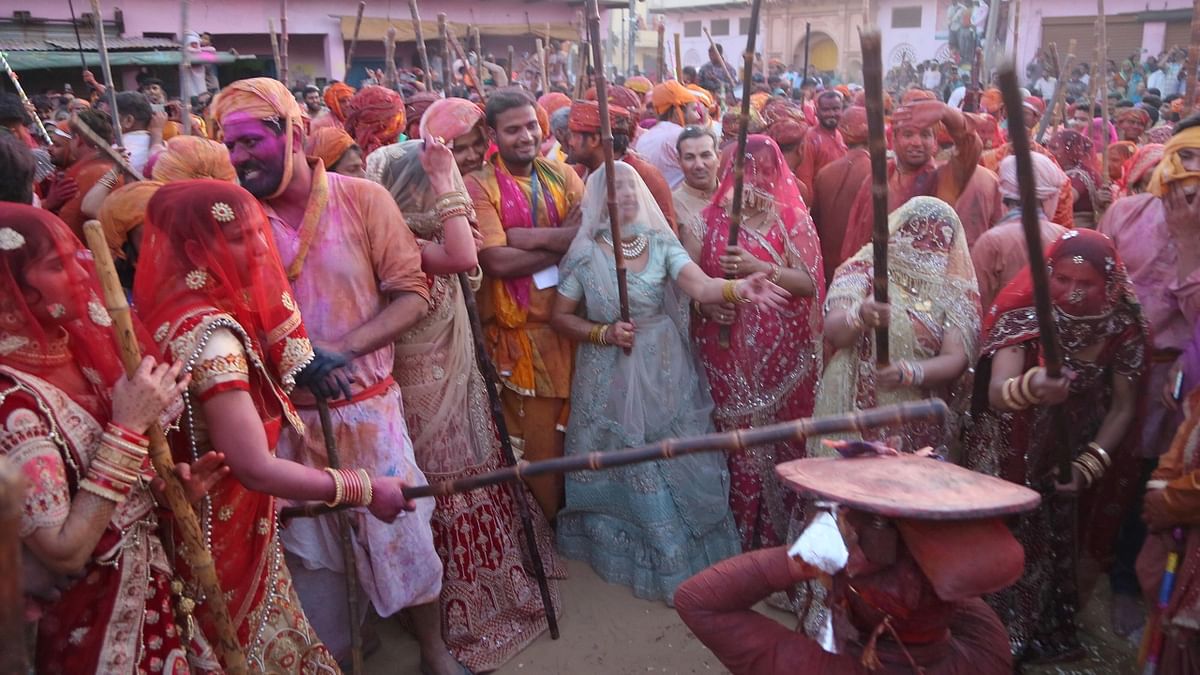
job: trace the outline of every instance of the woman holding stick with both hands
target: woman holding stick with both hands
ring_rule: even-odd
[[[636,171],[624,162],[615,162],[615,189],[623,239],[620,243],[627,265],[631,321],[622,322],[607,205],[606,169],[597,170],[588,180],[583,203],[583,223],[563,261],[552,323],[559,332],[578,342],[566,447],[568,455],[622,448],[709,432],[712,402],[688,340],[688,296],[702,303],[752,304],[779,311],[790,295],[760,272],[740,280],[713,279],[691,261]],[[558,543],[564,556],[588,561],[603,579],[632,586],[636,597],[671,600],[678,584],[700,570],[739,551],[738,538],[728,505],[729,477],[722,456],[694,455],[600,472],[569,475],[566,479],[566,508],[558,515]],[[577,314],[582,303],[587,315]]]

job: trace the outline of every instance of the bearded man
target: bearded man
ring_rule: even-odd
[[[827,90],[819,94],[816,101],[816,113],[819,124],[805,134],[802,142],[801,161],[795,172],[797,180],[812,189],[816,175],[821,169],[845,155],[849,150],[839,130],[839,123],[843,113],[844,102],[841,94],[835,90]]]
[[[285,85],[271,78],[252,78],[227,86],[213,102],[212,111],[221,128],[241,185],[260,200],[270,220],[273,236],[313,341],[330,361],[344,366],[351,374],[346,400],[330,403],[333,431],[344,467],[365,468],[370,475],[402,476],[408,484],[424,484],[404,421],[399,387],[392,378],[393,342],[429,311],[429,289],[420,265],[422,253],[396,205],[385,188],[365,180],[326,172],[322,162],[304,157],[303,112]],[[387,617],[407,608],[421,647],[423,668],[443,675],[462,672],[442,641],[438,604],[442,573],[429,525],[433,500],[420,500],[416,512],[391,524],[375,519],[358,519],[353,535],[360,586],[380,616]],[[341,659],[349,652],[349,622],[365,618],[348,616],[338,522],[332,516],[294,520],[281,535],[296,588],[309,619],[326,645]],[[286,433],[279,441],[278,455],[320,469],[328,465],[316,401],[307,391],[292,394],[309,434]]]
[[[863,184],[870,181],[870,156],[867,148],[868,134],[866,111],[863,106],[852,106],[843,113],[839,122],[839,130],[848,150],[843,156],[827,165],[817,173],[812,188],[814,195],[811,213],[821,244],[826,283],[831,283],[839,260],[843,241],[856,195]]]

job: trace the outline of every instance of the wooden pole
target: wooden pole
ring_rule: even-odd
[[[108,100],[112,114],[114,141],[116,145],[123,145],[123,139],[120,127],[120,116],[117,104],[117,92],[112,74],[103,23],[103,17],[98,0],[91,0],[96,31],[100,63]]]
[[[180,35],[181,43],[180,94],[182,107],[181,124],[184,135],[191,135],[191,100],[192,92],[190,92],[191,62],[191,55],[187,43],[190,0],[180,0],[181,14],[181,30]]]
[[[163,492],[183,541],[180,552],[200,585],[203,595],[201,604],[209,614],[218,635],[208,637],[215,640],[213,645],[223,660],[226,670],[231,673],[247,673],[247,665],[210,552],[207,547],[199,521],[174,470],[174,464],[162,427],[156,422],[147,431],[150,441],[149,454],[157,476],[164,482]],[[125,293],[121,286],[101,224],[94,219],[84,223],[84,234],[93,255],[107,310],[112,320],[116,345],[127,374],[135,373],[141,362],[142,356]]]
[[[23,614],[24,598],[21,567],[22,543],[19,535],[25,500],[25,488],[20,469],[4,457],[0,457],[0,639],[4,647],[0,651],[0,673],[31,673],[25,642],[26,625]]]
[[[1037,130],[1036,141],[1042,143],[1047,130],[1057,115],[1059,107],[1065,102],[1066,84],[1066,78],[1073,68],[1076,59],[1075,50],[1077,42],[1073,37],[1069,42],[1065,65],[1057,71],[1056,78],[1057,82],[1053,99],[1040,120]],[[1051,48],[1055,63],[1058,63],[1058,54],[1056,45],[1052,43]]]
[[[884,123],[882,54],[881,37],[878,30],[860,34],[868,128],[868,142],[871,164],[871,191],[873,214],[872,243],[873,257],[873,298],[875,302],[888,303],[888,198],[887,165]],[[875,334],[876,363],[878,367],[885,367],[890,363],[888,327],[876,327]]]
[[[1020,25],[1020,16],[1021,0],[1012,0],[1013,17],[1012,24],[1012,43],[1010,53],[1014,54],[1018,54],[1018,41]]]
[[[683,74],[683,67],[681,53],[681,38],[680,33],[673,33],[675,69],[675,76],[677,81],[682,82]]]
[[[1102,187],[1107,187],[1111,182],[1109,171],[1110,160],[1108,155],[1109,133],[1108,74],[1107,22],[1105,14],[1104,0],[1097,0],[1098,17],[1097,21],[1100,29],[1100,50],[1101,56],[1095,77],[1099,79],[1098,87],[1101,109],[1102,130],[1101,135],[1101,179]],[[1100,213],[1093,214],[1097,223],[1099,221]]]
[[[351,643],[352,674],[361,675],[363,668],[363,650],[362,629],[359,619],[359,595],[360,583],[358,577],[352,525],[346,512],[335,513],[336,524],[339,534],[345,572]],[[322,398],[317,398],[317,408],[327,455],[328,467],[336,470],[342,468],[328,402]]]
[[[717,55],[720,63],[722,67],[730,79],[731,83],[736,84],[737,80],[736,75],[728,64],[719,50],[709,31],[708,27],[703,27],[703,31],[709,42],[710,46]],[[753,25],[751,30],[754,30]]]
[[[417,0],[409,0],[409,4],[418,55],[424,75],[423,79],[430,92],[433,91],[432,82],[432,75],[420,17]]]
[[[580,42],[580,48],[579,61],[577,65],[576,84],[574,92],[574,98],[579,99],[583,98],[588,87],[587,80],[587,69],[590,62],[590,41],[585,40]]]
[[[472,44],[472,48],[476,56],[477,69],[481,69],[484,58],[482,48],[480,31],[477,26],[473,26],[469,29]]]
[[[88,69],[79,31],[78,21],[73,6],[73,0],[68,0],[68,5],[71,18],[73,31],[76,39],[78,53],[81,63],[81,71],[87,71]]]
[[[0,60],[21,101],[25,104],[31,103],[19,81],[19,77],[11,67],[4,52],[0,50]],[[35,124],[41,135],[48,145],[52,144],[52,140],[42,121],[38,115],[34,114],[33,116]]]
[[[801,85],[809,76],[810,57],[811,45],[811,23],[806,21],[805,28],[805,39],[804,62],[804,69],[802,74]]]
[[[1094,21],[1094,39],[1096,43],[1093,51],[1094,55],[1094,62],[1099,63],[1102,58],[1101,33],[1101,17],[1097,16]],[[1089,83],[1088,98],[1092,105],[1094,106],[1099,85],[1098,72],[1093,70]],[[1094,117],[1094,115],[1089,115],[1089,117]]]
[[[471,326],[476,359],[488,396],[491,414],[500,442],[502,453],[506,466],[514,468],[518,465],[507,428],[497,384],[499,377],[485,345],[484,331],[480,319],[474,293],[465,272],[457,274]],[[524,539],[538,584],[551,638],[557,640],[560,634],[550,592],[544,562],[538,547],[529,504],[529,494],[519,482],[510,482],[510,495],[517,507],[518,515],[521,521]]]
[[[395,27],[390,25],[385,32],[383,42],[385,53],[385,64],[384,85],[390,88],[395,88],[397,80],[397,74],[395,60],[395,53],[396,31]]]
[[[464,62],[468,77],[471,79],[472,85],[480,99],[480,103],[486,103],[486,98],[479,75],[471,64],[461,45],[457,40],[452,28],[447,27],[447,37],[453,49],[460,59]]]
[[[665,25],[661,16],[658,20],[656,28],[657,36],[657,70],[656,77],[660,83],[668,79],[666,73]]]
[[[71,119],[72,126],[78,131],[94,146],[109,159],[130,178],[136,181],[144,180],[144,176],[126,160],[124,156],[115,150],[107,140],[102,138],[75,114]]]
[[[1185,63],[1185,71],[1187,75],[1187,81],[1185,87],[1184,110],[1183,117],[1189,116],[1194,112],[1197,96],[1197,69],[1200,64],[1200,0],[1193,0],[1193,12],[1190,29],[1190,44],[1187,59]]]
[[[273,58],[277,78],[281,73],[281,69],[282,65],[277,34],[275,27],[274,20],[269,18],[268,20]]]
[[[748,448],[784,442],[801,443],[811,437],[833,434],[856,433],[882,427],[890,427],[916,421],[944,423],[949,410],[945,402],[936,398],[869,409],[831,416],[798,419],[765,426],[662,441],[640,447],[611,451],[599,451],[534,462],[519,461],[516,466],[503,468],[461,479],[404,489],[403,494],[407,500],[448,495],[543,475],[601,470],[650,461],[668,460],[689,454],[718,451],[743,452]],[[329,507],[319,501],[282,509],[280,517],[284,519],[320,515],[345,507]]]
[[[280,35],[280,52],[281,80],[290,90],[289,75],[289,35],[287,23],[288,19],[288,0],[281,0]]]
[[[360,32],[363,15],[365,8],[365,0],[361,0],[358,5],[354,30],[351,42],[346,59],[345,67],[343,75],[343,81],[347,77],[352,67]],[[410,5],[415,7],[415,0],[411,0]],[[418,28],[418,35],[420,35]]]
[[[753,0],[746,48],[744,52],[742,94],[736,150],[733,159],[733,183],[731,211],[727,246],[737,246],[743,218],[744,173],[745,157],[750,119],[750,103],[752,87],[755,48],[761,0]],[[719,330],[718,340],[721,347],[730,346],[731,327],[722,325]]]
[[[520,81],[519,75],[516,69],[515,58],[515,51],[513,45],[509,44],[507,47],[507,58],[508,62],[507,66],[511,81],[518,82]]]
[[[441,44],[443,94],[447,97],[451,96],[453,80],[453,74],[450,56],[450,48],[447,36],[448,32],[447,19],[445,12],[437,14],[439,37]]]
[[[549,92],[549,86],[548,75],[546,65],[546,55],[543,41],[539,37],[535,41],[538,66],[540,71],[540,77],[541,91],[544,94]]]
[[[996,37],[999,26],[999,17],[1002,0],[991,0],[988,15],[986,19],[985,31],[982,37],[983,58],[983,72],[990,74],[995,66],[997,60]],[[981,75],[981,81],[986,83],[987,79]],[[980,43],[978,35],[975,42]]]
[[[601,45],[598,0],[586,0],[585,4],[596,72],[596,91],[600,120],[600,134],[603,148],[607,198],[607,213],[609,218],[619,300],[620,314],[622,322],[630,322],[630,314],[627,281],[627,271],[622,244],[621,225],[617,204],[615,184],[615,167],[613,141],[607,91],[607,76],[604,69],[603,52]]]

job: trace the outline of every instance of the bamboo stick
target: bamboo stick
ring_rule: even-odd
[[[717,55],[720,63],[723,69],[730,79],[732,85],[736,85],[737,79],[735,74],[724,58],[717,46],[710,33],[708,27],[703,27],[703,31],[709,42],[710,46]],[[752,25],[751,30],[756,30]]]
[[[223,658],[226,669],[231,673],[247,673],[246,658],[242,650],[211,555],[207,547],[199,521],[174,470],[174,463],[162,427],[155,422],[146,433],[150,439],[149,454],[156,473],[165,484],[163,492],[183,541],[180,552],[188,564],[203,593],[202,605],[207,611],[217,632],[213,646]],[[122,288],[100,223],[94,219],[84,223],[84,234],[93,255],[107,310],[112,320],[116,345],[127,373],[131,374],[137,370],[142,359],[141,349],[136,336],[129,306]]]
[[[720,451],[742,452],[751,447],[784,442],[801,443],[810,437],[863,431],[921,420],[945,421],[949,408],[940,398],[917,401],[829,416],[798,419],[766,426],[669,440],[634,448],[611,451],[600,451],[534,462],[520,461],[516,465],[457,480],[409,488],[403,492],[406,499],[443,496],[543,475],[600,470],[650,461],[667,460],[694,453]],[[282,518],[309,517],[336,510],[318,501],[284,509],[281,514]]]
[[[1020,25],[1020,18],[1021,0],[1012,0],[1013,14],[1013,20],[1012,43],[1010,50],[1012,54],[1018,54],[1018,41]]]
[[[1193,0],[1193,12],[1190,29],[1190,42],[1187,59],[1185,63],[1185,70],[1187,77],[1185,88],[1184,108],[1183,117],[1189,116],[1194,112],[1197,95],[1197,69],[1200,65],[1200,0]]]
[[[290,63],[289,56],[289,35],[287,23],[288,19],[288,0],[281,0],[280,35],[280,54],[281,80],[290,90],[289,75],[289,67]]]
[[[277,78],[281,72],[281,59],[277,34],[275,27],[274,20],[269,18],[268,24],[274,64]]]
[[[469,77],[481,103],[486,103],[486,98],[479,75],[475,69],[471,64],[461,45],[456,38],[453,29],[449,27],[447,29],[447,38],[458,57],[464,62],[468,77]]]
[[[439,36],[441,44],[443,91],[445,97],[449,97],[453,90],[452,86],[453,82],[453,74],[450,56],[450,49],[449,42],[447,38],[448,27],[447,22],[447,17],[445,13],[439,13],[437,16]]]
[[[72,115],[71,122],[72,126],[85,136],[87,140],[112,161],[129,177],[136,181],[144,180],[144,176],[126,160],[124,156],[117,152],[107,140],[102,138],[81,119],[76,115]]]
[[[727,247],[738,245],[743,215],[744,171],[745,157],[750,119],[750,102],[752,87],[755,48],[761,0],[753,0],[743,66],[742,95],[737,141],[732,170],[734,180]],[[718,339],[719,345],[726,348],[730,346],[731,327],[723,324],[719,330]],[[736,78],[730,78],[736,83]]]
[[[873,213],[872,245],[873,253],[873,298],[875,302],[888,303],[888,198],[887,165],[884,123],[881,37],[879,31],[860,33],[868,127],[872,182],[871,189]],[[874,332],[877,367],[885,367],[890,363],[889,332],[887,327],[876,327]]]
[[[180,34],[181,44],[180,89],[180,95],[182,108],[181,123],[184,135],[191,135],[191,94],[190,89],[191,67],[191,55],[187,43],[187,38],[189,19],[190,0],[180,0],[181,14],[181,30]]]
[[[458,278],[471,327],[476,361],[483,379],[488,396],[491,416],[499,438],[505,465],[516,468],[517,462],[504,416],[498,387],[499,377],[485,347],[484,331],[479,316],[477,304],[466,273],[459,273]],[[529,492],[522,487],[522,483],[515,481],[509,483],[511,497],[516,504],[526,546],[534,571],[552,639],[557,640],[560,636],[558,624],[549,589],[548,578],[537,542],[529,502]]]
[[[1101,137],[1101,179],[1102,187],[1107,187],[1111,182],[1109,171],[1110,160],[1108,155],[1109,137],[1109,121],[1110,117],[1108,99],[1108,65],[1107,20],[1105,14],[1104,0],[1097,0],[1098,18],[1101,57],[1096,76],[1099,80],[1098,87],[1101,109],[1102,130]],[[1095,218],[1098,223],[1100,214],[1095,212]]]
[[[519,82],[520,80],[519,74],[516,69],[515,58],[515,51],[513,45],[509,44],[507,47],[507,57],[508,61],[507,68],[509,72],[510,81]]]
[[[353,529],[347,513],[342,512],[335,515],[343,557],[347,590],[347,600],[350,626],[352,671],[353,675],[361,675],[363,668],[363,650],[362,627],[359,621],[359,594],[360,584],[357,571],[356,552],[352,538]],[[342,468],[329,407],[326,399],[318,398],[316,402],[327,456],[327,463],[330,468],[336,470]]]
[[[540,72],[540,79],[542,95],[549,92],[549,85],[548,74],[546,64],[546,53],[542,39],[538,38],[535,41],[537,58]]]
[[[1072,37],[1069,42],[1066,62],[1064,66],[1057,71],[1057,78],[1055,92],[1053,100],[1044,113],[1039,123],[1036,136],[1036,142],[1042,143],[1047,130],[1057,115],[1059,107],[1064,104],[1066,91],[1066,79],[1073,68],[1076,59],[1075,50],[1078,41]],[[1051,48],[1057,62],[1057,47],[1052,43]]]
[[[383,41],[385,52],[385,64],[384,85],[390,88],[395,88],[397,80],[397,74],[395,61],[396,35],[396,30],[394,26],[389,25],[385,33]]]
[[[681,37],[679,33],[673,33],[675,68],[676,81],[682,82],[683,76],[683,67],[681,57]]]
[[[76,40],[78,52],[81,64],[81,71],[87,71],[88,69],[79,31],[78,21],[76,15],[73,5],[73,0],[68,0],[68,4],[73,30]]]
[[[477,70],[482,69],[482,64],[484,60],[481,41],[481,34],[477,26],[471,26],[469,32],[473,51],[476,55]]]
[[[811,22],[806,21],[805,28],[805,44],[803,73],[801,81],[802,85],[809,76],[811,44]]]
[[[424,75],[423,76],[424,81],[430,92],[433,91],[432,78],[428,56],[427,49],[423,35],[423,30],[419,13],[418,4],[417,0],[409,0],[409,4],[418,55]]]
[[[25,641],[26,626],[22,610],[24,603],[21,566],[22,544],[19,535],[23,510],[25,491],[20,469],[4,457],[0,457],[0,644],[4,645],[0,652],[0,673],[30,673]]]
[[[19,81],[19,77],[11,67],[4,52],[0,50],[0,61],[23,104],[31,103]],[[53,142],[49,134],[42,121],[36,113],[33,116],[36,126],[42,137],[50,146]]]
[[[577,66],[576,83],[574,93],[574,98],[579,99],[583,99],[588,87],[587,80],[587,68],[590,61],[590,41],[585,40],[580,42],[579,57]]]
[[[117,103],[117,93],[111,69],[106,39],[103,26],[103,17],[98,0],[91,0],[97,36],[97,45],[102,73],[107,91],[108,100],[112,113],[114,141],[118,145],[123,145],[123,138],[120,126],[120,116]]]
[[[358,5],[353,35],[346,59],[345,69],[343,75],[343,81],[347,77],[349,72],[352,67],[359,37],[364,10],[366,5],[365,0],[360,0]],[[410,5],[415,4],[415,0],[410,0]],[[418,28],[418,35],[420,35]]]
[[[668,79],[666,73],[665,25],[663,19],[659,17],[656,28],[657,38],[657,70],[656,77],[660,83]]]
[[[614,150],[607,92],[607,77],[604,69],[603,52],[600,39],[598,0],[586,0],[585,7],[588,14],[588,23],[596,74],[596,90],[600,121],[600,133],[603,151],[607,196],[607,212],[610,222],[611,238],[615,265],[621,320],[628,323],[631,319],[629,304],[626,263],[622,246],[621,224],[616,199]]]

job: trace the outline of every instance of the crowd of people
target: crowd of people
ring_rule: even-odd
[[[0,98],[0,454],[23,474],[23,579],[37,673],[221,672],[215,620],[148,460],[151,425],[164,425],[178,476],[195,508],[241,648],[254,672],[334,672],[347,665],[368,613],[401,618],[419,642],[422,673],[491,672],[526,648],[572,600],[559,591],[569,557],[642,598],[671,606],[734,673],[907,671],[1004,673],[1028,663],[1084,659],[1078,615],[1104,573],[1112,591],[1112,630],[1134,643],[1144,634],[1161,673],[1192,673],[1200,659],[1200,529],[1196,529],[1200,406],[1200,119],[1163,89],[1132,84],[1101,102],[1068,85],[1061,107],[1038,83],[1012,111],[992,87],[958,99],[938,76],[897,84],[886,94],[888,303],[874,300],[873,209],[865,92],[770,64],[752,85],[749,119],[741,119],[719,52],[681,79],[620,78],[607,88],[606,121],[594,86],[573,79],[564,47],[547,91],[523,73],[462,64],[446,96],[412,78],[375,73],[380,83],[293,90],[273,78],[246,78],[180,102],[151,77],[110,101],[92,77],[92,97]],[[945,422],[911,421],[830,439],[797,439],[410,500],[404,488],[473,477],[511,463],[601,452],[937,397],[949,405]],[[956,526],[861,504],[834,514],[802,494],[842,495],[827,479],[780,478],[780,464],[861,453],[884,455],[918,481],[963,480],[997,503],[987,520],[963,511]],[[144,362],[126,375],[83,228],[98,220],[133,310]],[[1037,211],[1064,369],[1047,370],[1022,224],[1025,208]],[[1036,204],[1021,203],[1011,131],[1030,133]],[[800,630],[763,629],[747,611],[760,598],[799,617]],[[831,529],[844,551],[840,565],[810,554]],[[1168,603],[1157,603],[1168,552],[1181,559]],[[320,502],[341,512],[293,517],[285,506]],[[890,363],[876,364],[876,331],[888,331]],[[740,237],[730,241],[737,193]]]

